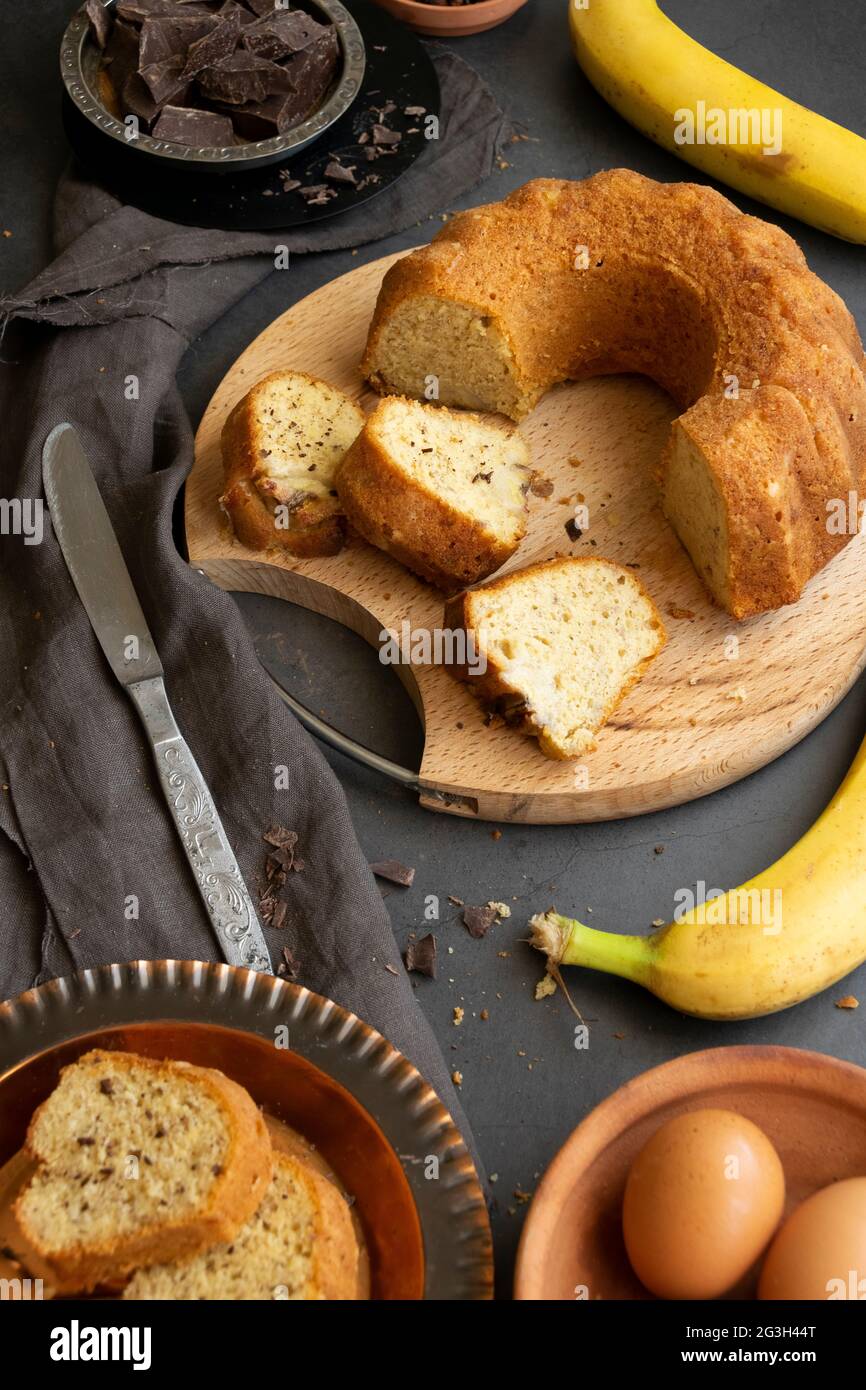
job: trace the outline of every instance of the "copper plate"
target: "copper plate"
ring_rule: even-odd
[[[385,1299],[482,1300],[493,1296],[491,1237],[485,1201],[470,1155],[447,1110],[413,1065],[378,1032],[336,1004],[297,985],[222,964],[165,960],[106,966],[60,978],[0,1005],[0,1166],[7,1164],[22,1146],[30,1115],[55,1085],[61,1068],[92,1047],[114,1048],[217,1067],[244,1086],[268,1115],[297,1131],[316,1148],[353,1200],[369,1253],[371,1298]]]

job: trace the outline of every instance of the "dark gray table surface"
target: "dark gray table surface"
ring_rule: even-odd
[[[571,1016],[560,994],[540,1004],[532,999],[540,961],[523,942],[528,915],[553,903],[607,929],[642,930],[673,913],[675,891],[700,879],[718,888],[736,885],[778,857],[808,828],[840,781],[863,735],[864,678],[819,729],[781,759],[738,785],[669,812],[604,825],[551,827],[491,826],[423,811],[412,796],[334,754],[362,845],[370,858],[397,857],[417,867],[414,887],[387,896],[398,945],[429,927],[423,915],[428,894],[441,899],[439,979],[418,982],[418,999],[432,1021],[451,1067],[463,1073],[462,1097],[490,1174],[495,1174],[493,1215],[500,1292],[507,1293],[525,1200],[565,1137],[594,1105],[639,1072],[688,1051],[734,1043],[774,1043],[810,1048],[866,1064],[865,1012],[839,1011],[833,1001],[850,991],[866,1000],[866,965],[836,989],[775,1017],[741,1024],[705,1024],[679,1015],[633,986],[589,973],[571,973],[571,987],[585,1017],[593,1021],[589,1050],[574,1049]],[[579,177],[619,164],[664,180],[702,177],[640,136],[603,104],[579,72],[568,48],[564,0],[532,0],[500,29],[455,43],[460,54],[480,71],[530,139],[510,146],[505,168],[460,205],[491,201],[534,176]],[[664,10],[710,48],[806,105],[866,135],[866,90],[862,68],[863,0],[665,0]],[[58,113],[57,44],[72,3],[62,0],[3,6],[0,99],[3,136],[0,225],[14,234],[0,239],[0,288],[14,290],[42,267],[49,255],[50,207],[54,184],[68,157]],[[417,767],[423,740],[413,708],[398,681],[359,637],[277,599],[237,597],[258,648],[292,692],[339,727],[395,760]],[[180,384],[194,422],[237,353],[276,316],[296,301],[360,262],[429,240],[436,221],[357,252],[296,259],[288,273],[276,273],[197,342],[186,356]],[[813,269],[845,297],[866,337],[864,251],[779,216],[723,188],[742,208],[778,221],[799,240]],[[481,941],[471,940],[447,900],[449,893],[472,903],[505,899],[514,915]],[[451,1021],[456,1004],[466,1011],[460,1027]]]

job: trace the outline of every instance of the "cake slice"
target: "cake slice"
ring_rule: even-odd
[[[526,495],[530,480],[528,448],[514,425],[487,416],[451,410],[398,397],[388,397],[379,402],[338,469],[336,487],[349,523],[366,539],[448,593],[493,574],[515,551],[526,530]]]
[[[226,419],[221,438],[225,483],[221,503],[240,542],[255,550],[281,548],[300,558],[338,553],[345,539],[345,522],[334,488],[334,472],[364,424],[364,413],[347,395],[326,383],[304,373],[280,370],[263,378],[244,395]]]
[[[537,737],[542,752],[552,759],[572,759],[595,748],[595,736],[627,691],[635,684],[666,641],[664,626],[653,602],[633,572],[603,558],[560,558],[516,571],[484,587],[457,596],[446,605],[445,629],[467,633],[467,659],[448,666],[453,676],[470,681],[474,693],[485,702],[493,703],[509,722]]]
[[[116,1282],[138,1266],[192,1255],[217,1242],[229,1240],[258,1207],[268,1187],[272,1169],[271,1143],[261,1114],[246,1091],[218,1071],[126,1053],[93,1050],[63,1069],[58,1086],[32,1116],[26,1146],[39,1167],[15,1204],[15,1216],[27,1240],[52,1271],[60,1291],[87,1291],[99,1284]]]
[[[135,1274],[122,1295],[128,1300],[354,1300],[358,1293],[358,1247],[347,1203],[334,1185],[297,1157],[275,1153],[273,1179],[257,1212],[233,1239],[182,1263],[156,1265]]]

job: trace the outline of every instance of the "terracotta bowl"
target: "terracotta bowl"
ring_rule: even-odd
[[[590,1299],[638,1300],[651,1298],[631,1270],[621,1235],[621,1208],[627,1173],[640,1148],[663,1122],[686,1111],[713,1106],[737,1111],[759,1125],[774,1144],[784,1165],[787,1187],[786,1214],[814,1191],[842,1178],[866,1175],[866,1069],[820,1054],[785,1047],[735,1046],[697,1052],[655,1068],[627,1083],[591,1112],[566,1141],[539,1185],[523,1228],[515,1275],[516,1300],[574,1300],[576,1287],[587,1286]],[[756,1270],[729,1297],[753,1297]]]
[[[395,18],[404,22],[421,34],[436,37],[459,37],[480,33],[497,26],[509,18],[528,1],[526,0],[479,0],[475,3],[456,6],[420,3],[416,0],[375,0],[379,5]]]

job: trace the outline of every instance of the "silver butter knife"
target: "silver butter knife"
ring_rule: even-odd
[[[135,705],[150,741],[161,786],[225,960],[230,964],[273,974],[269,952],[258,916],[205,780],[176,723],[164,688],[163,669],[99,490],[75,429],[65,422],[51,431],[43,448],[43,482],[53,527],[72,579],[109,665]]]

